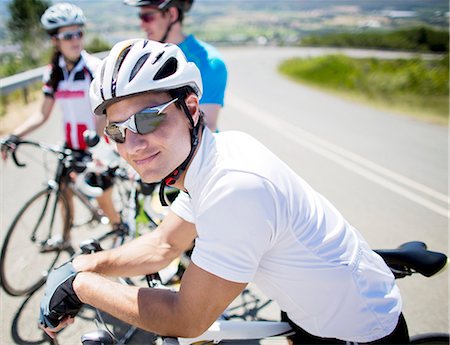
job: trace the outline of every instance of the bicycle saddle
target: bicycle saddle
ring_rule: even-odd
[[[430,277],[437,273],[445,267],[447,263],[447,257],[445,254],[437,252],[429,251],[425,243],[417,241],[409,242],[400,245],[397,249],[385,250],[386,249],[379,250],[375,250],[385,261],[390,266],[401,266],[412,270],[418,272],[427,277]]]
[[[113,338],[112,337],[107,331],[102,329],[99,329],[85,334],[81,336],[81,341],[83,345],[112,345],[115,343]]]

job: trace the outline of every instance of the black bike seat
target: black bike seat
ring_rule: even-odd
[[[385,261],[390,266],[404,266],[418,272],[427,277],[432,276],[442,270],[446,265],[448,260],[446,255],[442,253],[427,250],[427,247],[425,243],[417,241],[409,242],[400,245],[397,249],[385,250],[386,249],[375,250]]]

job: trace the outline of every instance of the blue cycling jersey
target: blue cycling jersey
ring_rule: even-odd
[[[217,49],[209,44],[197,39],[192,35],[188,35],[184,41],[179,44],[179,46],[185,55],[188,61],[195,63],[200,70],[203,84],[203,94],[199,104],[218,104],[222,106],[224,105],[224,97],[227,80],[227,71],[226,66],[221,55]]]

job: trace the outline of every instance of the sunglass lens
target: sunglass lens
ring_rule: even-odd
[[[60,37],[64,40],[71,40],[77,38],[81,38],[83,37],[83,33],[82,31],[79,31],[75,32],[67,32],[63,33],[62,37]]]
[[[165,114],[155,111],[153,112],[144,112],[135,114],[135,120],[136,128],[139,134],[147,134],[155,129],[162,123],[166,116]]]
[[[119,143],[123,143],[125,142],[125,138],[121,130],[117,125],[113,124],[110,124],[105,127],[105,134],[110,138],[116,142]]]
[[[139,14],[139,17],[143,22],[148,23],[152,21],[153,21],[153,20],[155,16],[155,14],[153,13],[142,13],[144,14]]]

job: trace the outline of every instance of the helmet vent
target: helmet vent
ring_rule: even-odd
[[[133,45],[130,45],[121,52],[116,61],[113,72],[112,77],[111,89],[111,93],[112,97],[116,97],[116,91],[117,77],[122,64],[125,58],[129,52],[132,46]]]
[[[139,71],[143,65],[147,60],[150,55],[150,53],[147,53],[138,59],[138,60],[132,70],[130,75],[129,82],[134,78]]]
[[[148,40],[144,40],[143,45],[143,47],[141,48],[145,48],[149,41]]]
[[[152,64],[154,64],[163,56],[164,52],[163,50],[162,52],[161,52],[156,56],[152,62]]]
[[[170,57],[159,70],[154,77],[153,80],[158,80],[166,78],[172,75],[177,71],[178,63],[176,58],[172,57]]]
[[[107,64],[103,63],[102,66],[100,74],[100,93],[103,100],[104,102],[105,100],[105,99],[103,91],[103,86],[102,81],[104,80],[105,66]]]

